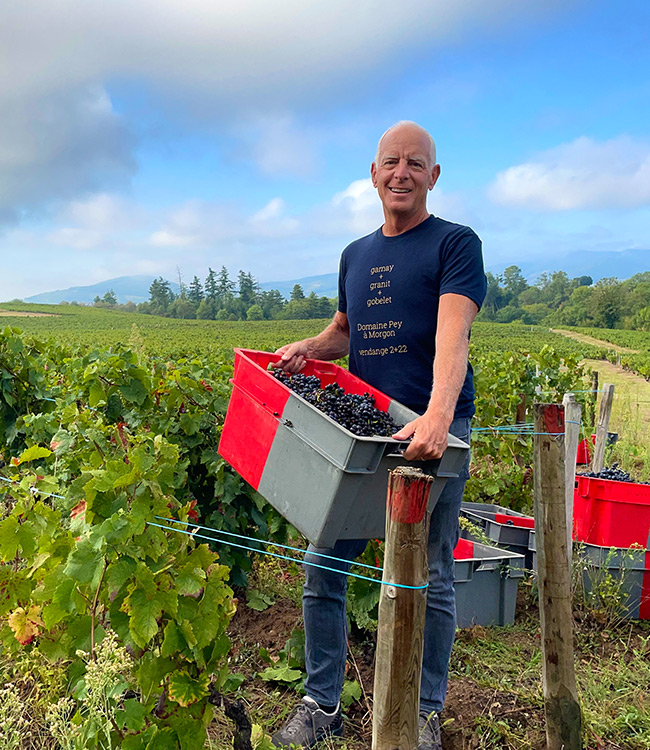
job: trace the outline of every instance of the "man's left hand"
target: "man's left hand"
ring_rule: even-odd
[[[448,430],[443,422],[430,416],[423,415],[406,424],[400,431],[391,436],[395,439],[400,440],[412,438],[410,444],[403,454],[405,459],[411,461],[421,461],[440,458],[448,446]]]

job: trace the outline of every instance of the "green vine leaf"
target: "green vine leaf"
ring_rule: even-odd
[[[135,588],[124,601],[121,610],[129,614],[129,629],[134,640],[138,645],[143,647],[148,644],[158,631],[158,620],[161,616],[163,609],[161,604],[156,598],[149,598],[144,590],[140,588]]]
[[[42,446],[34,445],[22,452],[18,459],[18,463],[19,465],[43,458],[49,457],[52,453],[52,451]]]

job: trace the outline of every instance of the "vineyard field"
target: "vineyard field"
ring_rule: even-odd
[[[202,750],[214,715],[214,692],[234,692],[244,679],[229,656],[228,624],[236,609],[235,596],[256,600],[247,589],[257,556],[234,544],[210,544],[156,525],[156,518],[173,519],[168,524],[200,523],[223,532],[301,546],[305,541],[219,457],[217,446],[230,393],[234,346],[272,351],[284,343],[318,333],[326,321],[221,322],[186,321],[73,306],[11,305],[2,305],[2,312],[43,313],[39,316],[2,315],[0,337],[0,637],[3,659],[10,660],[14,683],[26,686],[37,664],[49,671],[48,686],[33,709],[33,723],[47,729],[63,747],[119,746],[129,750],[164,747]],[[556,403],[570,390],[583,405],[586,431],[593,423],[595,405],[582,359],[603,357],[605,351],[541,328],[483,323],[473,327],[471,349],[476,388],[476,431],[472,438],[472,468],[465,499],[490,502],[529,512],[532,506],[532,438],[525,432],[509,431],[524,405],[529,410],[536,397]],[[376,624],[379,586],[354,578],[349,587],[350,619],[360,631],[372,631]],[[98,691],[96,662],[107,667],[102,722],[93,712],[92,695]],[[373,566],[382,557],[381,544],[372,542],[361,560]]]
[[[210,321],[184,320],[71,305],[37,305],[22,303],[5,303],[0,305],[0,326],[7,325],[17,327],[26,334],[41,339],[51,339],[62,345],[87,347],[125,345],[135,342],[151,355],[163,357],[180,356],[204,356],[235,347],[254,348],[271,351],[286,343],[318,333],[328,321],[324,320],[262,321]],[[515,324],[475,323],[472,330],[471,346],[474,353],[508,351],[523,353],[538,351],[544,346],[552,347],[558,354],[593,358],[604,358],[607,347],[594,347],[573,341],[544,327]],[[20,313],[12,317],[11,312]]]

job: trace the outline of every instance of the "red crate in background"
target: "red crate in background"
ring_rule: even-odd
[[[576,460],[576,464],[581,465],[585,465],[590,463],[592,458],[593,446],[595,445],[596,435],[593,434],[588,438],[583,439],[578,445]],[[618,433],[607,432],[606,446],[609,447],[613,446],[618,440]]]
[[[600,546],[627,547],[638,545],[645,549],[650,549],[650,485],[588,477],[577,475],[574,496],[574,540]]]
[[[460,537],[456,546],[453,551],[453,555],[454,559],[465,559],[472,558],[474,554],[474,542]]]
[[[578,445],[576,460],[576,464],[581,465],[585,465],[591,463],[591,445],[589,439],[585,438]]]

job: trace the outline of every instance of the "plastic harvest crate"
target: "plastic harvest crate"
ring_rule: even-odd
[[[587,591],[597,588],[607,575],[607,590],[611,591],[611,584],[619,585],[624,616],[633,619],[650,619],[650,550],[637,548],[626,549],[579,543],[575,543],[574,555],[581,555],[584,585]]]
[[[454,571],[456,598],[457,621],[460,628],[475,625],[508,625],[514,622],[517,589],[519,580],[524,577],[524,557],[518,554],[461,538],[454,551]]]
[[[644,548],[650,548],[650,485],[587,477],[578,475],[576,479],[574,498],[574,540],[600,546],[625,548],[637,544]]]
[[[595,444],[596,435],[592,433],[591,438],[592,439],[586,438],[581,441],[578,446],[576,460],[576,464],[582,465],[589,464],[592,458],[592,449]],[[606,446],[609,447],[613,446],[618,440],[618,433],[607,432]]]
[[[533,554],[530,548],[530,537],[534,530],[534,518],[497,505],[479,503],[463,502],[461,506],[461,514],[470,521],[483,530],[487,537],[498,546],[524,556],[526,568],[533,569]],[[462,530],[460,534],[466,538],[472,538],[469,532]]]
[[[362,437],[354,435],[292,391],[266,370],[269,364],[280,360],[277,354],[236,348],[233,387],[219,446],[220,455],[310,541],[319,547],[329,547],[339,539],[383,538],[385,533],[385,510],[388,470],[407,463],[398,449],[405,444],[388,437]],[[372,393],[378,408],[388,412],[399,425],[416,418],[415,413],[335,364],[308,359],[303,374],[318,376],[324,386],[335,381],[349,393]],[[437,500],[447,478],[458,476],[470,446],[449,434],[449,446],[441,459],[424,463],[410,462],[441,478],[433,483],[430,505]]]

